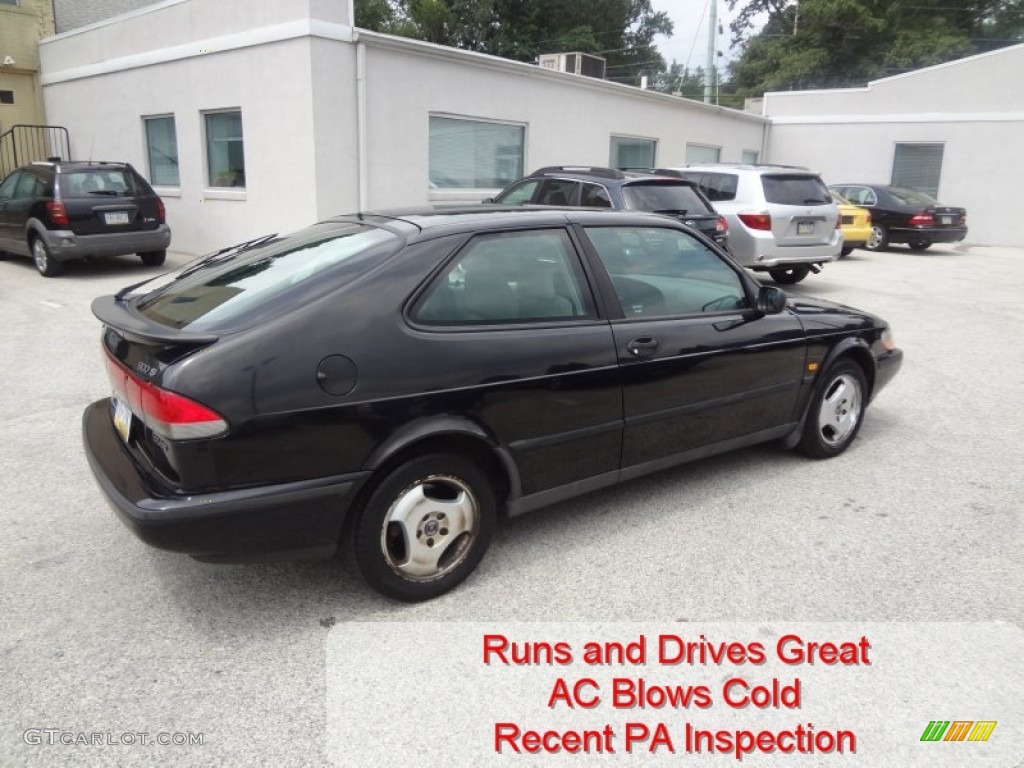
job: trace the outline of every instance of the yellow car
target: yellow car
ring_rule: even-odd
[[[844,238],[844,242],[841,252],[841,256],[846,256],[855,248],[863,247],[868,241],[871,235],[872,227],[871,214],[869,210],[854,205],[833,191],[831,193],[839,209],[840,221],[840,227]]]

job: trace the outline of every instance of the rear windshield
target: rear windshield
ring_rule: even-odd
[[[826,205],[831,203],[831,198],[827,188],[822,180],[816,176],[810,175],[768,175],[762,176],[762,180],[765,198],[768,203],[803,206],[818,205]]]
[[[117,196],[134,196],[149,192],[136,182],[135,176],[129,169],[89,169],[61,172],[57,177],[62,198]]]
[[[713,213],[690,185],[667,182],[641,182],[626,185],[621,189],[628,208],[634,210],[697,215]]]
[[[379,262],[381,257],[392,252],[401,241],[394,233],[360,224],[338,225],[315,226],[292,235],[257,242],[254,246],[217,253],[170,276],[169,282],[143,296],[134,307],[140,314],[165,326],[196,331],[219,330],[240,325],[250,316],[267,308],[268,303],[288,304],[274,301],[291,292],[298,292],[317,285],[334,289],[351,281]],[[297,296],[294,305],[304,300]],[[330,272],[329,287],[325,279]]]
[[[937,203],[936,199],[924,193],[909,189],[897,187],[890,187],[888,191],[898,201],[904,204],[913,205],[929,205]]]

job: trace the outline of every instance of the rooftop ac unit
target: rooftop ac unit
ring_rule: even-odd
[[[605,74],[606,61],[603,57],[577,52],[566,53],[546,54],[539,56],[538,63],[540,67],[557,71],[572,73],[604,80]]]

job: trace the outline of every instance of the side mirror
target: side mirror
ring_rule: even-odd
[[[785,309],[787,302],[787,296],[785,292],[776,286],[761,286],[756,300],[756,308],[761,312],[765,314],[779,314]]]
[[[495,201],[493,197],[489,197],[482,200],[480,204],[493,204]]]

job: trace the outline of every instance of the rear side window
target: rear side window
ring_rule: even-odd
[[[703,193],[712,203],[722,201],[735,201],[739,177],[735,174],[721,173],[709,173],[691,174],[687,173],[684,177],[697,183]]]
[[[628,208],[635,210],[696,215],[712,213],[710,208],[691,186],[684,184],[660,182],[645,182],[626,185],[622,190]]]
[[[204,262],[188,266],[172,277],[171,281],[141,298],[134,308],[142,315],[163,325],[194,330],[222,329],[235,326],[244,321],[245,315],[286,294],[315,284],[331,269],[330,287],[337,288],[363,274],[396,248],[401,241],[394,233],[367,226],[354,224],[349,226],[315,227],[285,238],[276,238],[253,247],[213,255]]]
[[[764,175],[762,181],[765,197],[768,203],[803,206],[816,205],[828,205],[831,201],[827,188],[822,180],[816,176],[800,175]]]
[[[61,197],[65,198],[88,197],[103,197],[134,196],[148,192],[137,180],[129,169],[119,168],[117,169],[87,169],[61,172],[58,177]]]
[[[431,325],[474,325],[504,323],[578,320],[593,315],[589,296],[585,290],[574,249],[563,229],[481,235],[472,240],[448,268],[425,292],[412,311],[412,318],[418,322]]]

